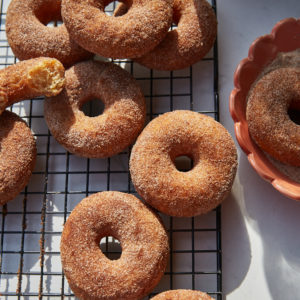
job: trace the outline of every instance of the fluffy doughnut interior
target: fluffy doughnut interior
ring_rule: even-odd
[[[62,64],[57,60],[53,59],[49,59],[42,62],[35,66],[30,70],[29,69],[28,75],[29,83],[32,89],[39,93],[48,97],[55,96],[60,93],[64,85],[65,80],[64,75],[64,68]]]

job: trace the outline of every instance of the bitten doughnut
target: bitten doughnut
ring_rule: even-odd
[[[137,192],[143,197],[145,201],[160,211],[171,216],[188,217],[203,214],[211,210],[221,203],[231,190],[237,167],[237,154],[235,145],[230,135],[224,127],[212,118],[192,111],[174,111],[163,114],[151,121],[142,132],[132,150],[130,160],[130,171],[133,183]],[[190,157],[193,161],[194,167],[189,172],[181,172],[177,170],[174,162],[176,158],[184,155]]]
[[[19,101],[44,95],[49,96],[54,96],[61,92],[64,84],[64,73],[65,71],[63,65],[56,59],[40,57],[41,58],[32,59],[17,63],[4,69],[0,70],[0,115],[4,110],[5,108]]]
[[[185,68],[193,64],[202,59],[213,46],[217,32],[217,23],[215,14],[210,4],[203,0],[175,0],[173,8],[173,22],[178,25],[178,27],[168,32],[166,36],[159,45],[152,50],[141,57],[134,59],[139,63],[151,69],[166,70],[175,70]],[[118,15],[125,14],[124,4],[120,4],[115,14]]]
[[[152,300],[213,300],[213,298],[208,295],[207,294],[200,291],[190,290],[186,290],[180,289],[182,290],[172,290],[161,293],[152,298]]]
[[[145,119],[145,102],[140,88],[130,74],[118,66],[111,63],[107,63],[92,61],[88,61],[79,63],[67,70],[65,76],[66,83],[63,92],[55,97],[46,99],[44,113],[46,121],[51,132],[55,139],[69,151],[78,155],[86,157],[100,158],[112,156],[123,150],[133,142],[142,129]],[[84,103],[95,98],[102,100],[105,106],[103,114],[96,117],[87,117],[80,109]]]
[[[300,126],[293,122],[288,115],[288,110],[291,105],[295,105],[299,107],[300,103],[300,69],[292,68],[279,68],[263,76],[253,87],[249,94],[246,113],[249,130],[251,136],[262,149],[281,162],[296,166],[300,166]]]
[[[51,28],[46,26],[50,21],[56,21],[61,20],[61,0],[12,0],[7,10],[6,23],[6,33],[8,42],[13,52],[18,59],[23,60],[42,56],[55,58],[62,62],[65,66],[69,66],[79,61],[90,58],[93,54],[83,49],[72,40],[70,39],[69,34],[64,24],[60,26]]]
[[[172,4],[173,0],[122,0],[128,6],[128,11],[125,15],[118,17],[109,16],[105,14],[104,9],[113,0],[100,0],[94,1],[84,0],[80,1],[76,0],[62,0],[62,16],[64,21],[72,38],[85,49],[105,57],[120,58],[127,58],[138,57],[148,52],[161,42],[167,33],[172,21]]]
[[[30,129],[24,121],[20,117],[13,113],[5,110],[0,116],[0,205],[3,205],[17,196],[27,184],[34,168],[36,157],[36,144]]]
[[[120,299],[129,300],[141,299],[149,293],[158,283],[163,275],[167,263],[169,250],[167,234],[158,217],[139,200],[133,195],[117,192],[102,192],[90,196],[79,203],[68,218],[63,230],[60,249],[63,269],[71,288],[77,297],[81,299],[108,300]],[[122,248],[121,257],[117,260],[110,260],[100,251],[99,243],[102,237],[112,236],[119,240]]]

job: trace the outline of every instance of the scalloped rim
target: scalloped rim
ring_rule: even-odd
[[[243,59],[238,65],[234,74],[234,88],[231,93],[229,107],[230,113],[234,122],[235,134],[238,142],[243,151],[245,152],[251,165],[262,178],[268,181],[281,193],[288,197],[296,200],[300,200],[300,184],[292,180],[283,174],[277,169],[273,165],[266,157],[259,147],[255,144],[251,138],[248,130],[248,126],[245,115],[245,111],[241,106],[245,106],[248,93],[251,86],[256,79],[258,74],[262,71],[264,67],[270,63],[276,56],[280,52],[286,52],[295,50],[300,48],[300,19],[288,18],[277,23],[273,28],[270,34],[259,37],[252,43],[249,49],[248,57]],[[278,44],[280,37],[280,31],[291,26],[295,26],[298,35],[298,29],[299,31],[299,48],[298,45],[298,37],[294,40],[296,47],[286,50],[278,49]],[[242,80],[243,73],[246,68],[252,71],[252,79],[246,82]],[[262,50],[268,50],[261,46],[264,44],[270,46],[272,55],[260,55]]]

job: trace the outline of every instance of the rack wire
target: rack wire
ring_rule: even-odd
[[[10,109],[18,114],[26,121],[36,137],[38,153],[36,166],[28,185],[18,197],[1,208],[0,223],[0,299],[75,299],[62,272],[59,249],[60,236],[65,222],[75,205],[86,196],[104,190],[117,190],[137,195],[131,182],[128,166],[130,148],[116,156],[106,159],[88,159],[80,158],[67,152],[52,137],[43,118],[43,98],[36,98],[16,104]],[[193,218],[175,218],[160,214],[168,231],[170,242],[170,261],[164,276],[159,284],[147,299],[164,290],[181,288],[203,290],[216,299],[222,300],[221,225],[221,212],[219,207],[206,215]],[[162,72],[147,69],[132,61],[122,60],[114,61],[133,75],[138,81],[143,90],[148,107],[147,112],[148,121],[164,112],[179,109],[189,109],[210,115],[219,121],[218,70],[218,57],[217,42],[213,50],[203,60],[192,67],[180,71]],[[13,64],[16,60],[6,40],[5,29],[6,10],[10,0],[1,0],[0,39],[0,68]],[[117,240],[106,238],[99,243],[101,248],[112,260],[120,254],[120,247]],[[94,108],[92,102],[86,114],[91,115]],[[216,0],[212,0],[212,6],[216,11]]]

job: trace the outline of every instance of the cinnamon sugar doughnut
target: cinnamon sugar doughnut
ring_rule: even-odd
[[[167,33],[172,21],[172,4],[173,0],[122,0],[128,6],[128,12],[124,15],[117,18],[105,14],[104,9],[113,0],[100,0],[94,1],[84,0],[80,1],[76,0],[62,0],[62,16],[65,23],[72,38],[85,49],[105,57],[120,58],[127,58],[138,57],[148,52],[161,42]]]
[[[100,158],[107,157],[117,154],[131,144],[142,129],[145,119],[145,102],[140,88],[130,74],[118,66],[111,63],[107,63],[92,61],[88,61],[79,63],[67,70],[65,76],[66,84],[62,93],[55,97],[46,99],[44,113],[46,121],[51,132],[55,139],[69,151],[78,155],[86,157]],[[87,117],[80,109],[84,103],[94,98],[98,98],[102,100],[105,106],[103,114],[96,117]]]
[[[5,110],[0,116],[0,205],[3,205],[17,196],[27,184],[34,168],[36,157],[36,144],[30,129],[24,121],[20,117],[13,113]]]
[[[69,66],[79,61],[90,58],[93,54],[83,49],[72,40],[70,38],[67,30],[64,24],[58,27],[51,28],[46,26],[50,21],[56,21],[61,20],[61,15],[60,11],[61,5],[61,0],[12,0],[7,10],[6,25],[6,33],[8,42],[12,50],[16,57],[22,60],[43,56],[56,58],[61,61],[64,65]]]
[[[54,96],[61,92],[64,84],[64,67],[57,59],[41,57],[40,58],[32,59],[17,63],[4,69],[0,70],[0,115],[4,110],[5,108],[21,100],[28,99],[43,95],[50,96]]]
[[[60,249],[63,269],[71,288],[77,297],[81,299],[108,300],[118,299],[127,300],[141,299],[149,293],[159,282],[163,274],[167,264],[169,248],[167,234],[158,217],[139,200],[133,195],[117,192],[102,192],[90,196],[82,200],[75,208],[67,220],[63,230]],[[100,240],[107,236],[112,236],[119,240],[122,248],[121,257],[117,260],[110,260],[101,251],[99,245]]]
[[[152,300],[212,300],[214,299],[207,294],[200,291],[190,290],[186,290],[180,289],[178,290],[172,290],[161,293],[152,298]]]
[[[231,190],[237,167],[237,154],[235,145],[230,135],[222,125],[210,117],[191,111],[174,111],[163,114],[151,121],[145,128],[138,138],[132,150],[130,160],[130,171],[133,183],[137,192],[151,205],[163,213],[174,216],[183,217],[193,216],[205,213],[211,210],[221,203]],[[174,162],[176,158],[185,155],[193,159],[194,167],[188,172],[181,172],[176,169]]]
[[[300,166],[300,126],[293,122],[288,115],[288,110],[291,105],[295,105],[299,107],[300,103],[300,69],[292,68],[279,68],[263,76],[253,87],[249,94],[247,105],[247,120],[251,136],[260,147],[269,154],[281,162],[296,166]]]
[[[195,63],[203,58],[213,46],[217,32],[217,23],[215,14],[210,4],[204,0],[175,0],[173,8],[173,22],[178,25],[178,27],[168,32],[166,36],[160,44],[151,51],[141,57],[134,59],[139,63],[151,69],[166,70],[175,70],[185,68]],[[116,11],[115,15],[122,15],[126,10],[124,4],[120,4]]]

